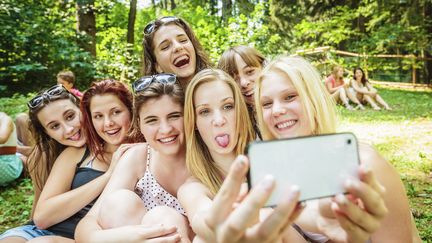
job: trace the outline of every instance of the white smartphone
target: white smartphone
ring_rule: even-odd
[[[348,178],[358,178],[357,168],[359,164],[358,145],[355,135],[351,133],[337,133],[288,139],[254,142],[250,144],[247,149],[247,153],[250,163],[250,169],[248,173],[248,184],[250,189],[252,187],[270,173],[275,179],[276,187],[265,206],[275,206],[280,200],[285,187],[287,188],[293,185],[299,186],[300,192],[300,201],[321,198],[330,196],[345,192],[343,185],[344,181]]]

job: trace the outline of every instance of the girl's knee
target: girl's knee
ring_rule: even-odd
[[[113,228],[128,225],[135,225],[140,224],[141,220],[145,214],[146,210],[144,205],[141,199],[133,192],[129,190],[125,189],[121,189],[111,194],[106,196],[102,201],[99,213],[98,218],[99,223],[103,229]]]

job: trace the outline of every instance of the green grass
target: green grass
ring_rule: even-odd
[[[383,98],[387,101],[394,110],[392,111],[375,111],[369,107],[364,111],[349,111],[341,107],[338,107],[341,117],[340,131],[353,131],[360,140],[371,144],[393,165],[400,174],[405,186],[410,203],[411,208],[421,237],[424,242],[432,242],[432,91],[426,91],[420,92],[386,88],[380,88],[379,92]]]
[[[364,111],[348,111],[339,106],[338,109],[341,115],[340,131],[353,131],[360,140],[374,145],[381,154],[398,170],[405,185],[414,217],[421,236],[424,242],[432,242],[432,92],[423,92],[384,88],[378,89],[382,97],[395,109],[392,111],[374,111],[369,107]],[[6,229],[26,222],[30,214],[32,199],[31,184],[28,179],[21,179],[5,188],[0,188],[0,232]],[[25,103],[28,97],[20,95],[13,98],[0,98],[0,109],[12,115],[26,110]]]

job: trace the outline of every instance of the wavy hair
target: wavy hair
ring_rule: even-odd
[[[180,18],[176,17],[177,19],[176,21],[164,22],[162,19],[165,17],[162,17],[154,20],[154,30],[149,34],[144,33],[143,48],[143,61],[144,63],[142,71],[142,75],[153,75],[158,73],[156,69],[156,58],[154,52],[154,45],[153,40],[158,28],[162,26],[173,24],[178,26],[183,29],[193,45],[196,55],[196,73],[208,67],[212,66],[211,62],[207,54],[198,40],[192,29],[187,22]]]
[[[127,86],[119,81],[110,79],[106,79],[98,82],[93,82],[89,89],[84,92],[82,99],[80,108],[83,116],[82,123],[82,127],[87,139],[87,145],[92,153],[97,157],[102,160],[104,160],[103,153],[103,148],[105,143],[103,139],[98,135],[93,125],[90,107],[91,100],[94,96],[99,95],[103,95],[110,94],[115,95],[127,108],[131,115],[132,113],[132,94],[127,87]],[[127,142],[133,142],[130,138]]]
[[[42,104],[33,109],[29,109],[29,129],[35,144],[29,156],[27,164],[27,169],[33,180],[34,185],[40,190],[42,190],[55,161],[60,154],[66,147],[66,146],[56,141],[47,134],[45,129],[40,122],[37,115],[49,104],[52,102],[60,100],[68,100],[79,108],[80,100],[72,94],[68,92],[63,92],[56,96],[44,99]],[[37,94],[39,95],[43,94],[47,89]]]

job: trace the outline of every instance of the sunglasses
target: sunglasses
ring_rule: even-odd
[[[44,99],[48,99],[49,100],[57,97],[64,93],[69,93],[65,87],[64,89],[64,86],[60,84],[58,84],[54,86],[45,91],[41,94],[37,95],[28,102],[27,104],[30,109],[34,109],[39,107],[44,103]]]
[[[182,25],[182,21],[178,18],[174,16],[166,16],[154,21],[152,21],[145,26],[144,30],[144,34],[150,34],[154,32],[161,24],[166,24],[172,22],[178,22]],[[156,24],[156,23],[158,23],[157,27]]]
[[[176,75],[172,74],[162,73],[164,74],[158,74],[150,76],[146,76],[142,77],[137,80],[132,84],[132,88],[135,94],[136,93],[142,91],[147,88],[150,84],[154,82],[158,82],[164,84],[168,84],[175,83],[176,81]]]

